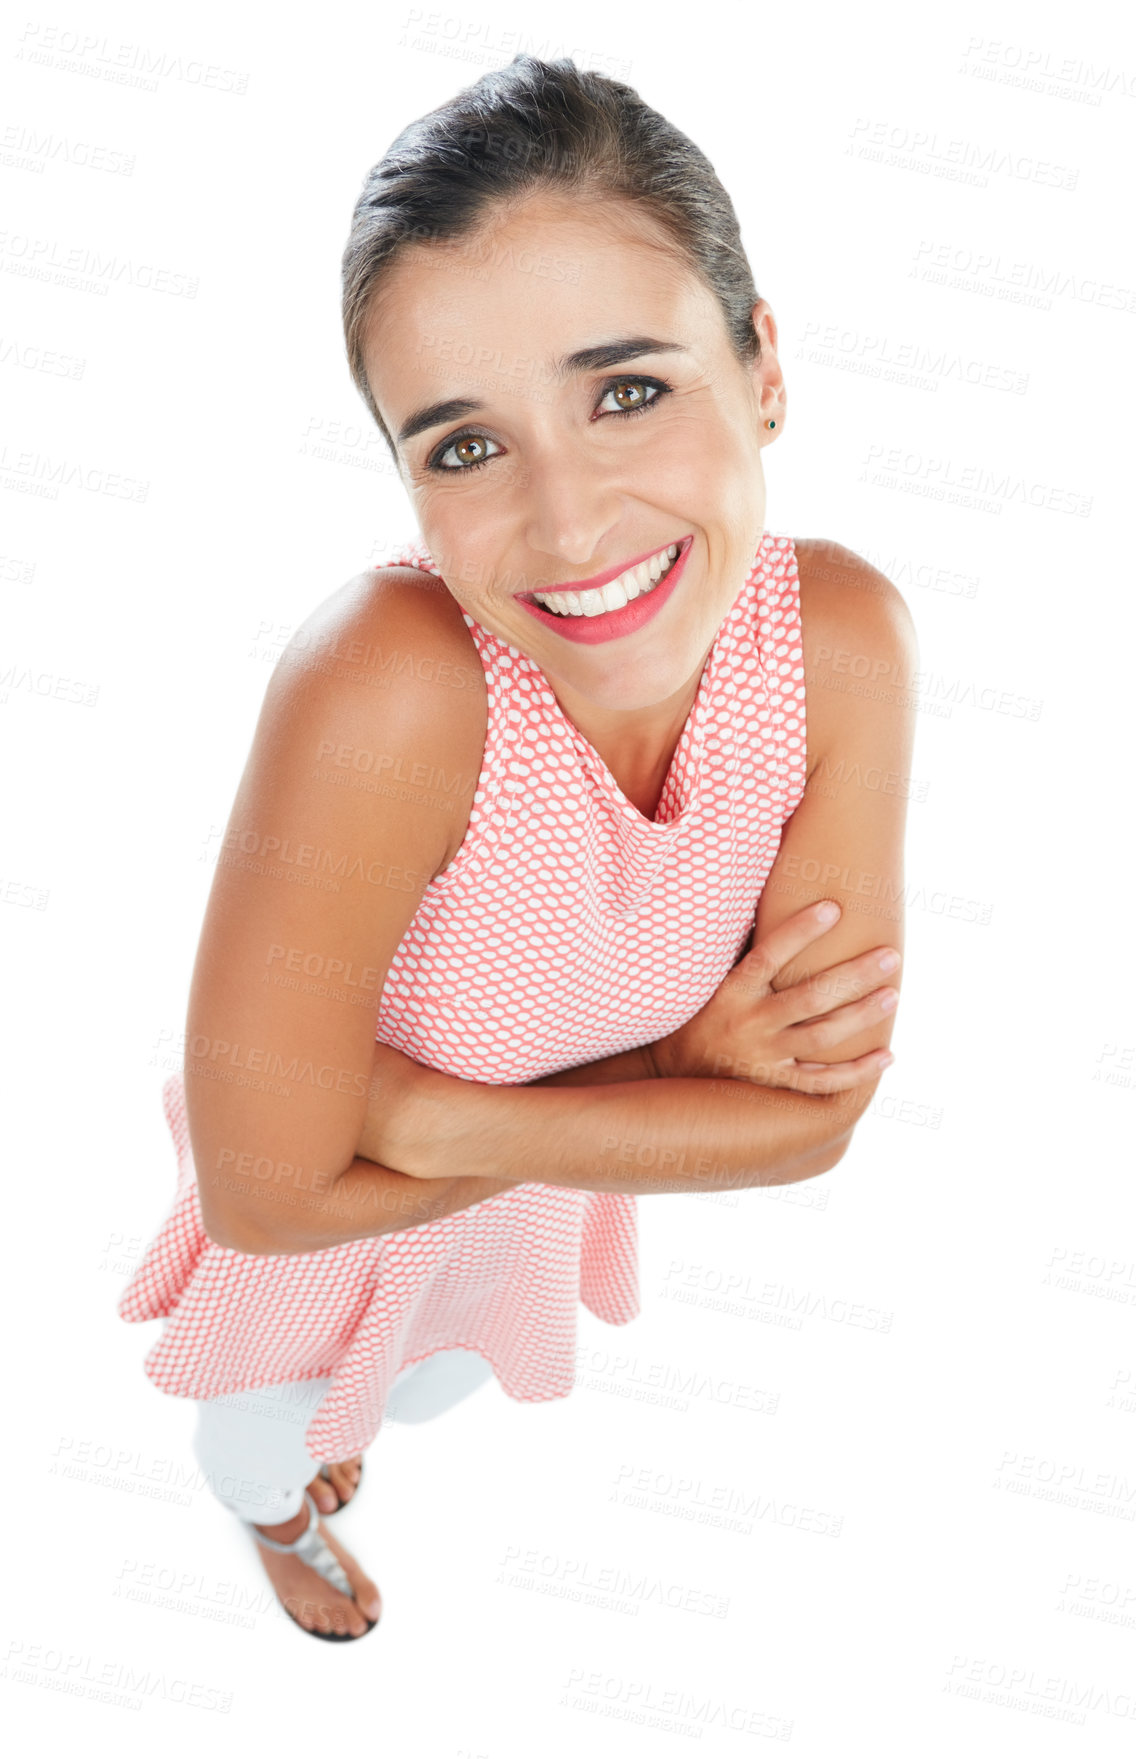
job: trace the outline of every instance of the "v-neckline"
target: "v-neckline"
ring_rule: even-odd
[[[697,769],[690,779],[690,790],[679,811],[671,819],[661,820],[658,815],[676,785],[680,768],[689,755],[696,766],[702,743],[695,736],[700,733],[709,695],[710,677],[718,644],[717,637],[704,663],[698,687],[677,741],[660,790],[654,817],[648,819],[628,797],[608,764],[594,745],[565,712],[549,686],[557,712],[566,727],[585,765],[606,792],[613,797],[623,813],[649,832],[665,831],[678,821],[692,804],[697,791]]]

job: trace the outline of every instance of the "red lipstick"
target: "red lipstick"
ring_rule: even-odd
[[[528,612],[565,639],[587,644],[601,643],[634,633],[657,615],[677,585],[692,545],[692,535],[680,540],[679,553],[666,575],[652,588],[619,609],[590,617],[555,613],[538,604],[527,594],[516,595]],[[541,589],[545,593],[590,591],[600,587],[660,552],[654,549],[590,578]]]

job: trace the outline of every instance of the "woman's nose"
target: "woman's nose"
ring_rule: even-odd
[[[611,485],[610,471],[606,472],[566,453],[531,464],[524,481],[517,486],[523,510],[524,538],[530,550],[572,569],[584,568],[598,556],[605,555],[605,539],[618,527],[623,513],[623,496]]]

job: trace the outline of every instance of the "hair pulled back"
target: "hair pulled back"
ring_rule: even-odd
[[[491,218],[492,211],[543,187],[586,199],[617,198],[641,205],[655,220],[720,302],[730,340],[739,361],[749,364],[761,351],[750,313],[758,298],[733,204],[708,159],[690,139],[625,84],[564,59],[545,61],[520,53],[506,67],[489,72],[441,106],[408,125],[368,173],[353,212],[350,233],[342,260],[342,311],[348,367],[359,392],[395,455],[395,446],[376,405],[364,371],[363,346],[371,300],[383,276],[407,246],[464,240]]]

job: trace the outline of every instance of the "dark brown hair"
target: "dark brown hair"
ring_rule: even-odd
[[[659,224],[720,302],[733,349],[743,365],[760,356],[760,342],[750,318],[757,296],[734,207],[708,159],[690,139],[626,85],[563,59],[548,62],[520,53],[507,67],[489,72],[441,106],[408,125],[369,172],[353,212],[350,234],[342,259],[342,308],[347,358],[353,380],[396,458],[394,443],[375,404],[363,365],[363,339],[372,297],[383,274],[406,245],[464,240],[489,218],[492,206],[516,200],[539,186],[585,197],[622,198],[641,205]]]

